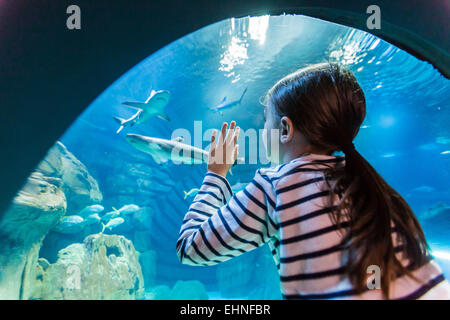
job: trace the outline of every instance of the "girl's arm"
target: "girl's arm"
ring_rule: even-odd
[[[238,148],[237,141],[239,130],[234,121],[230,125],[230,129],[227,134],[227,123],[223,124],[220,139],[216,142],[216,131],[212,134],[208,165],[208,171],[201,188],[190,207],[183,222],[177,244],[177,254],[182,263],[194,265],[213,265],[227,260],[258,247],[268,241],[276,231],[277,225],[269,215],[267,203],[273,203],[274,196],[269,194],[272,190],[269,183],[257,172],[253,181],[243,190],[233,195],[229,184],[225,177],[228,171],[237,158]]]
[[[180,230],[180,234],[177,244],[177,254],[182,263],[192,265],[213,265],[230,259],[260,246],[268,241],[276,233],[277,225],[268,212],[269,203],[274,201],[266,182],[258,171],[253,180],[245,189],[233,195],[228,181],[223,177],[214,173],[208,173],[205,177],[199,192],[191,205]]]

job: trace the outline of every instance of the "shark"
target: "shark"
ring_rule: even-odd
[[[229,109],[241,103],[244,96],[247,91],[247,88],[245,88],[240,98],[240,99],[232,101],[227,101],[227,97],[225,96],[220,104],[209,108],[211,111],[216,112],[220,112],[222,115],[222,111],[226,109]]]
[[[153,137],[150,137],[131,133],[126,135],[126,140],[137,149],[150,155],[156,163],[161,165],[166,162],[171,161],[175,161],[190,164],[207,162],[209,152],[205,150],[183,143],[183,137],[178,137],[170,140]],[[241,163],[245,161],[243,158],[238,158],[236,162]]]
[[[132,127],[136,124],[140,124],[144,123],[151,117],[155,116],[165,120],[170,121],[170,119],[163,110],[168,103],[170,98],[170,92],[166,90],[160,90],[158,91],[152,90],[148,99],[144,102],[123,102],[122,104],[126,105],[133,108],[137,109],[136,113],[128,119],[123,119],[119,117],[112,117],[117,121],[120,126],[116,133],[118,134],[124,127],[128,126]]]

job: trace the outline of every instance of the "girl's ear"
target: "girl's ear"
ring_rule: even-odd
[[[293,137],[294,133],[294,128],[291,119],[286,116],[283,116],[280,120],[280,142],[285,144],[291,141]]]

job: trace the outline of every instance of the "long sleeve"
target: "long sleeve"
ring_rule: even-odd
[[[179,259],[183,264],[196,265],[213,265],[225,261],[256,248],[269,241],[278,229],[278,225],[271,215],[273,211],[274,195],[269,182],[263,178],[258,169],[253,180],[242,190],[233,195],[230,185],[226,179],[213,173],[207,173],[200,189],[189,209],[182,224],[176,248]]]

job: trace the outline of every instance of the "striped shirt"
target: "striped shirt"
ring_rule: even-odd
[[[178,256],[182,263],[190,265],[209,266],[225,261],[268,243],[278,270],[281,282],[281,292],[284,299],[382,299],[381,290],[375,288],[356,295],[345,272],[345,249],[340,244],[346,228],[345,220],[339,227],[331,221],[329,214],[339,200],[332,198],[323,174],[325,168],[332,166],[345,166],[344,158],[324,155],[308,154],[274,168],[258,169],[252,181],[244,189],[234,194],[227,180],[221,176],[207,172],[199,192],[194,199],[183,221],[176,247]],[[431,259],[428,263],[412,272],[423,282],[419,283],[406,276],[399,277],[391,285],[390,298],[405,299],[450,297],[450,286],[443,276],[441,268]],[[392,233],[393,244],[401,260],[401,248],[396,241],[394,227]],[[405,266],[409,262],[403,259]]]

